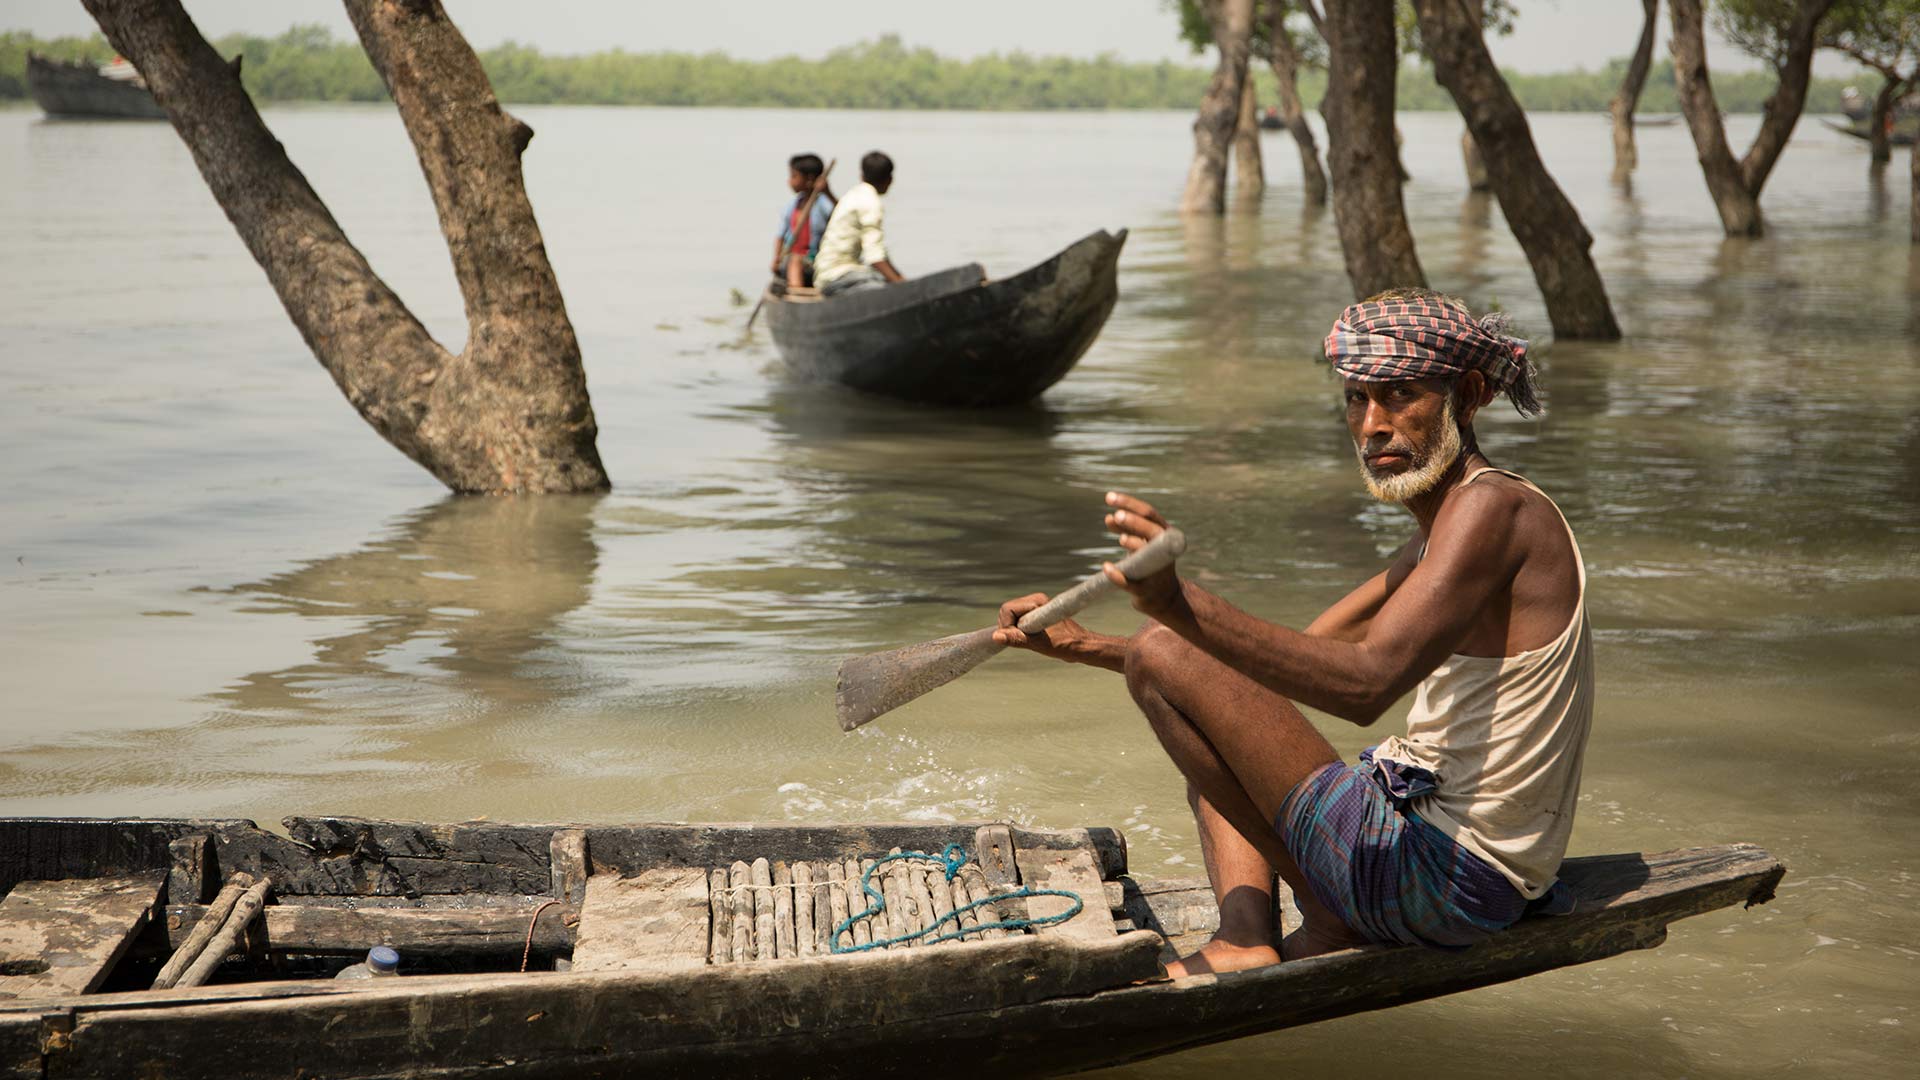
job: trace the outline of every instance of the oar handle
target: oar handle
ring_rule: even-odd
[[[1016,625],[1023,633],[1036,633],[1076,614],[1101,596],[1117,587],[1102,571],[1096,571],[1068,590],[1052,598],[1020,619]],[[1115,567],[1127,578],[1136,581],[1170,567],[1185,551],[1185,535],[1177,528],[1170,527],[1146,545],[1118,562]]]

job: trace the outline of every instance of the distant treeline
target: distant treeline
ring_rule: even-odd
[[[479,54],[500,99],[508,103],[982,110],[1123,109],[1186,109],[1196,107],[1211,73],[1202,67],[1170,63],[1130,63],[1110,57],[1079,59],[1010,53],[963,60],[947,58],[889,37],[835,50],[823,59],[740,60],[717,54],[601,52],[583,56],[550,56],[511,42]],[[385,90],[357,42],[336,40],[325,28],[308,26],[270,38],[231,35],[214,42],[223,56],[243,55],[242,79],[251,94],[260,101],[380,101]],[[1624,60],[1599,70],[1542,75],[1507,72],[1510,85],[1525,108],[1541,111],[1603,111],[1617,86]],[[42,40],[23,33],[0,34],[0,99],[26,97],[25,57],[28,50],[65,59],[109,60],[114,52],[101,36]],[[1729,112],[1757,112],[1775,84],[1771,75],[1757,72],[1718,72],[1712,77],[1721,108]],[[1425,69],[1409,68],[1400,80],[1398,102],[1403,110],[1451,110],[1454,104]],[[1662,61],[1652,72],[1640,105],[1643,112],[1677,112],[1670,64]],[[1838,112],[1843,80],[1815,79],[1806,106],[1813,113]],[[1324,75],[1311,71],[1302,78],[1302,96],[1315,104],[1324,91]],[[1273,101],[1272,85],[1262,70],[1262,102]]]

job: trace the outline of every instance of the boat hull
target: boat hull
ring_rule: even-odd
[[[164,898],[145,938],[148,964],[189,938],[214,885],[234,870],[268,877],[275,892],[248,944],[284,963],[315,951],[340,957],[387,939],[405,955],[484,947],[500,954],[490,973],[430,974],[351,982],[321,977],[42,997],[10,991],[31,957],[8,955],[0,976],[0,1063],[9,1074],[44,1078],[144,1075],[235,1080],[286,1076],[291,1062],[310,1080],[374,1077],[869,1076],[1055,1076],[1436,996],[1661,944],[1670,922],[1719,908],[1767,901],[1785,868],[1750,844],[1567,860],[1560,874],[1579,904],[1571,916],[1530,918],[1466,951],[1363,948],[1250,971],[1171,982],[1155,978],[1159,959],[1199,946],[1217,929],[1217,910],[1204,880],[1158,881],[1128,873],[1124,837],[1110,829],[1039,830],[985,823],[565,826],[475,822],[433,825],[348,818],[288,818],[285,836],[239,821],[0,819],[0,885],[145,873]],[[987,864],[985,836],[1000,836],[1021,885],[1045,884],[1044,868],[1070,858],[1085,870],[1079,894],[1114,932],[966,941],[868,953],[708,961],[704,934],[729,912],[715,891],[697,901],[692,966],[515,973],[524,946],[542,967],[586,941],[595,914],[593,884],[576,900],[569,868],[625,881],[664,868],[719,868],[756,854],[773,855],[776,890],[789,864],[961,843]],[[776,921],[750,897],[731,908],[736,943],[744,909]],[[265,961],[230,960],[228,973],[267,972]]]
[[[977,264],[956,268],[882,289],[858,291],[827,299],[793,299],[769,291],[764,309],[774,341],[788,367],[802,378],[834,382],[868,393],[921,404],[962,407],[1002,406],[1031,400],[1067,374],[1095,339],[1117,300],[1117,261],[1127,233],[1096,232],[1033,268],[1006,279],[988,282]]]
[[[1909,122],[1896,125],[1889,134],[1888,146],[1913,146],[1920,135],[1920,126]],[[1823,122],[1832,130],[1871,143],[1871,134],[1864,120],[1848,125],[1842,125],[1823,118]]]
[[[165,114],[145,87],[135,83],[106,78],[89,64],[63,62],[30,55],[27,66],[28,91],[50,117],[109,119],[165,119]]]

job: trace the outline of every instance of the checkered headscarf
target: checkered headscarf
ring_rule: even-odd
[[[1509,318],[1502,312],[1476,318],[1460,307],[1439,299],[1406,298],[1368,301],[1350,305],[1342,313],[1323,343],[1326,357],[1341,375],[1364,382],[1384,382],[1435,377],[1450,378],[1479,369],[1496,391],[1506,392],[1523,413],[1538,411],[1537,402],[1532,401],[1528,341],[1508,335]]]

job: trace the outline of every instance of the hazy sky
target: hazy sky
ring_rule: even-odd
[[[965,3],[928,3],[923,0],[724,0],[703,3],[669,0],[443,0],[471,42],[482,48],[513,39],[553,53],[583,53],[618,47],[630,51],[720,51],[749,59],[784,55],[819,56],[834,47],[889,33],[953,57],[1019,49],[1032,53],[1092,56],[1106,51],[1134,60],[1194,59],[1175,38],[1175,19],[1162,0],[969,0]],[[1514,34],[1491,44],[1501,65],[1528,72],[1594,67],[1633,49],[1643,12],[1638,0],[1516,0],[1520,14]],[[353,33],[340,4],[325,0],[186,0],[187,9],[210,38],[237,31],[271,36],[296,23],[319,23],[350,39]],[[0,0],[0,29],[26,30],[44,36],[87,33],[95,28],[77,0]],[[1715,67],[1750,67],[1754,64],[1728,46],[1709,45],[1709,59]],[[1837,56],[1826,55],[1817,70],[1838,76],[1853,69]]]

